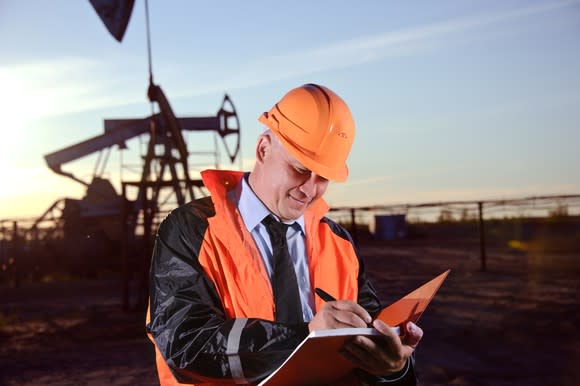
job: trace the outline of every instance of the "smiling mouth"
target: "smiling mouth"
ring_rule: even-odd
[[[290,195],[289,197],[294,201],[300,204],[301,205],[306,205],[308,204],[308,200],[301,200],[294,197]]]

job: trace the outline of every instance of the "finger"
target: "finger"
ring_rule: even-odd
[[[364,321],[367,323],[371,323],[372,319],[369,313],[361,306],[355,302],[347,300],[339,300],[331,303],[335,309],[339,310],[353,313],[357,315]]]
[[[371,339],[362,336],[358,336],[350,342],[345,344],[344,348],[352,357],[357,359],[353,363],[364,370],[374,374],[385,374],[395,372],[401,369],[404,365],[406,359],[390,355],[393,354],[380,347],[381,342],[378,343]]]
[[[345,345],[352,348],[354,352],[360,353],[359,357],[363,358],[368,360],[371,356],[373,358],[377,358],[380,360],[387,360],[388,356],[385,350],[381,349],[381,342],[377,342],[370,338],[362,336],[356,336]]]
[[[367,325],[366,320],[370,320],[370,315],[364,309],[354,302],[342,300],[343,301],[334,301],[325,303],[319,311],[309,323],[309,330],[312,331],[322,329],[330,329],[352,327],[366,327]]]
[[[373,323],[373,327],[374,327],[382,334],[390,339],[394,340],[395,341],[400,341],[400,338],[396,331],[390,326],[382,321],[378,319],[376,319]]]
[[[343,356],[350,360],[354,365],[370,373],[375,373],[378,369],[387,370],[386,361],[377,359],[368,349],[369,345],[367,341],[365,344],[363,337],[357,337],[344,345],[342,352]],[[376,350],[374,350],[375,354]]]
[[[421,339],[423,335],[423,330],[418,326],[411,322],[408,322],[405,326],[406,335],[404,340],[404,344],[414,348],[412,349],[416,348]]]
[[[369,362],[362,359],[357,355],[354,354],[345,347],[340,351],[341,355],[350,362],[351,362],[354,367],[361,369],[366,372],[372,374],[378,373],[375,369],[370,366]],[[381,373],[382,375],[387,374],[387,372],[383,371]]]
[[[395,330],[394,330],[388,325],[382,321],[377,319],[373,322],[373,326],[376,330],[382,334],[381,341],[386,350],[390,352],[397,358],[405,354],[402,353],[402,344],[401,339]]]
[[[333,314],[337,321],[347,326],[358,327],[365,327],[373,320],[367,311],[359,305],[355,303],[350,301],[346,301],[342,300],[329,303],[333,308],[335,312]]]
[[[382,334],[382,338],[379,342],[383,342],[383,346],[385,350],[389,353],[389,358],[399,361],[404,359],[405,360],[412,355],[414,348],[401,341],[401,337],[388,325],[380,320],[375,320],[372,325]]]
[[[364,363],[354,351],[354,350],[347,342],[342,348],[339,352],[344,357],[349,361],[356,367],[360,367],[364,366]]]

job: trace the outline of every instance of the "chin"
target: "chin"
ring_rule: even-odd
[[[289,200],[285,202],[284,208],[280,211],[282,216],[287,220],[294,220],[298,218],[303,215],[308,208],[310,203],[303,203],[296,200],[290,197]]]
[[[293,208],[287,211],[287,215],[288,214],[290,219],[294,220],[298,218],[303,215],[306,210],[308,206],[306,205],[303,206],[299,208]]]
[[[285,208],[285,210],[281,210],[279,214],[278,215],[282,221],[289,221],[294,220],[301,216],[304,211],[303,210],[299,210],[292,208]]]

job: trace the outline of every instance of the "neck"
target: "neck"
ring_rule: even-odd
[[[273,213],[272,209],[264,199],[265,196],[262,184],[260,184],[261,177],[259,171],[253,170],[248,177],[248,184],[254,193],[258,198],[268,209],[272,213]]]

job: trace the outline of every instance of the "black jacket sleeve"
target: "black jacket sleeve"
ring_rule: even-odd
[[[161,353],[178,381],[190,383],[199,382],[217,382],[232,383],[233,378],[253,382],[263,378],[280,365],[292,351],[308,334],[307,324],[287,325],[259,319],[228,319],[225,314],[220,299],[212,282],[206,275],[198,261],[199,251],[207,225],[207,218],[214,214],[210,199],[202,199],[176,209],[161,224],[157,235],[152,260],[150,279],[150,323],[146,326]]]

